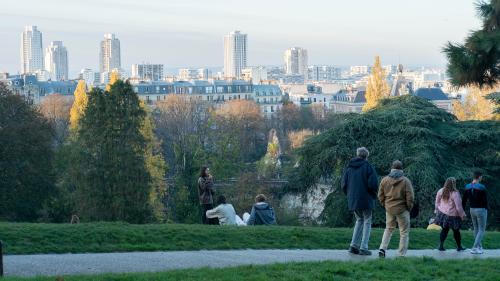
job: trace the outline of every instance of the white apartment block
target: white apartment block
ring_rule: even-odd
[[[21,37],[21,73],[25,74],[28,73],[33,73],[44,69],[44,64],[42,42],[42,34],[37,28],[37,26],[26,26],[24,31]]]
[[[251,81],[255,84],[259,84],[264,81],[268,81],[267,70],[264,66],[258,66],[256,67],[249,67],[242,70],[242,79],[243,79],[247,81]]]
[[[68,56],[66,47],[64,47],[62,41],[52,41],[45,51],[45,68],[49,73],[51,80],[56,81],[63,81],[69,79],[68,75]]]
[[[360,66],[351,66],[350,69],[350,75],[353,76],[362,75],[366,75],[370,73],[371,71],[371,66],[366,65],[362,65]]]
[[[158,81],[163,80],[164,76],[164,68],[163,64],[156,64],[145,63],[141,64],[133,64],[132,66],[132,70],[131,77],[135,79],[138,79],[144,81]]]
[[[307,80],[308,72],[308,55],[307,50],[299,47],[294,47],[285,51],[284,55],[285,71],[286,75],[303,75]]]
[[[235,31],[230,33],[224,37],[224,77],[229,78],[235,78],[239,79],[242,75],[242,69],[247,68],[247,34],[244,34],[239,31]]]

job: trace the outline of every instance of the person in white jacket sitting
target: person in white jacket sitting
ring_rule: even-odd
[[[218,218],[220,226],[221,225],[237,225],[236,213],[234,208],[232,204],[230,204],[226,203],[226,199],[225,196],[221,195],[218,198],[217,202],[218,206],[214,208],[206,211],[206,217],[209,218]]]

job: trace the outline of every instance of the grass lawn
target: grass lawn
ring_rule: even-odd
[[[352,230],[345,228],[302,227],[230,227],[195,225],[167,224],[157,224],[139,225],[120,223],[87,223],[75,225],[65,224],[8,223],[0,223],[0,239],[5,243],[5,254],[62,253],[144,251],[158,251],[219,249],[346,249],[350,241]],[[421,229],[412,229],[410,236],[410,249],[424,249],[435,248],[438,242],[439,232],[429,231]],[[500,232],[487,232],[483,245],[487,248],[500,248]],[[376,249],[379,245],[383,229],[373,229],[369,248]],[[471,231],[462,231],[465,247],[470,247],[472,242]],[[399,236],[396,232],[390,246],[396,249],[398,242]],[[454,248],[452,235],[448,235],[447,248]]]
[[[366,261],[368,262],[319,262],[278,264],[262,266],[248,266],[220,269],[210,269],[178,270],[166,272],[153,273],[109,274],[89,276],[70,276],[64,277],[65,281],[92,281],[96,280],[117,281],[125,281],[184,280],[268,280],[341,280],[399,280],[412,281],[423,280],[467,280],[496,281],[500,280],[500,270],[498,266],[500,259],[472,260],[459,260],[437,261],[431,258],[410,258]],[[21,278],[7,278],[1,280],[8,281],[36,280],[45,281],[54,281],[55,277]]]

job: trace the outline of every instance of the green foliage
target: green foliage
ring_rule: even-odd
[[[166,167],[160,153],[158,144],[152,132],[153,127],[146,112],[130,84],[119,80],[112,85],[109,91],[104,92],[96,87],[88,95],[88,102],[84,116],[80,119],[75,138],[70,144],[68,156],[72,157],[70,162],[72,167],[68,169],[69,177],[71,184],[74,188],[74,206],[77,214],[84,220],[98,220],[113,221],[120,220],[139,223],[163,219],[162,198],[165,188],[163,180]]]
[[[479,1],[477,5],[478,16],[483,20],[483,28],[472,32],[465,40],[465,44],[457,44],[448,42],[443,51],[449,59],[448,69],[448,73],[451,78],[452,84],[456,86],[467,86],[471,85],[486,86],[493,86],[500,81],[500,0],[491,0],[488,2]]]
[[[500,114],[500,92],[496,92],[488,95],[487,98],[491,100],[495,103],[496,107],[494,113],[499,114]]]
[[[357,147],[364,146],[370,150],[370,161],[381,176],[388,174],[391,162],[396,159],[402,160],[405,166],[405,173],[412,180],[421,209],[421,214],[416,222],[420,225],[425,225],[428,219],[433,216],[433,205],[435,193],[443,184],[445,179],[450,176],[457,177],[460,187],[468,181],[472,171],[478,169],[485,174],[485,184],[490,191],[491,200],[490,226],[498,227],[500,223],[500,215],[498,211],[500,207],[500,197],[497,191],[500,186],[498,179],[500,172],[500,123],[495,121],[476,121],[458,122],[452,115],[424,100],[413,96],[404,96],[396,98],[383,100],[377,108],[364,114],[348,115],[333,128],[307,140],[299,151],[300,167],[292,175],[290,189],[304,190],[320,179],[329,181],[338,189],[342,172],[348,160],[354,156]],[[329,196],[323,216],[328,225],[343,225],[350,220],[350,214],[340,209],[346,198],[338,191]],[[384,225],[383,209],[377,208],[374,224]]]
[[[55,191],[54,176],[52,169],[54,155],[52,149],[54,131],[47,120],[21,97],[10,92],[4,85],[0,82],[0,220],[27,221],[33,221],[37,219],[43,206]]]
[[[176,251],[230,249],[345,249],[352,237],[352,228],[303,227],[283,226],[260,226],[248,227],[226,226],[214,226],[194,224],[143,224],[109,223],[102,222],[98,223],[62,224],[27,223],[0,223],[0,236],[5,244],[5,254],[71,253],[150,251]],[[424,229],[412,228],[409,249],[431,249],[437,246],[439,239],[439,231],[429,231]],[[483,241],[484,249],[500,249],[500,232],[488,231]],[[369,245],[370,249],[375,249],[379,246],[384,229],[380,228],[373,228]],[[473,231],[462,231],[462,244],[469,248],[473,241]],[[394,250],[398,246],[399,234],[396,230],[391,241],[390,248]],[[455,246],[453,239],[448,238],[444,247],[451,249]]]

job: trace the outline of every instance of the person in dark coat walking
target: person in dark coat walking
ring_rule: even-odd
[[[368,248],[368,244],[370,236],[372,219],[372,215],[374,207],[374,201],[377,197],[378,187],[378,179],[377,174],[374,168],[367,160],[370,152],[364,147],[357,148],[357,157],[351,160],[344,171],[341,183],[343,191],[347,196],[349,210],[353,212],[356,219],[355,227],[354,227],[352,239],[349,250],[350,253],[364,255],[372,255]]]
[[[198,190],[199,200],[201,208],[202,218],[202,224],[209,224],[218,225],[219,223],[217,218],[210,218],[212,219],[207,218],[206,213],[209,210],[213,209],[214,205],[214,195],[215,193],[213,185],[214,185],[213,179],[209,172],[209,167],[202,167],[200,171],[200,176],[198,180]]]

